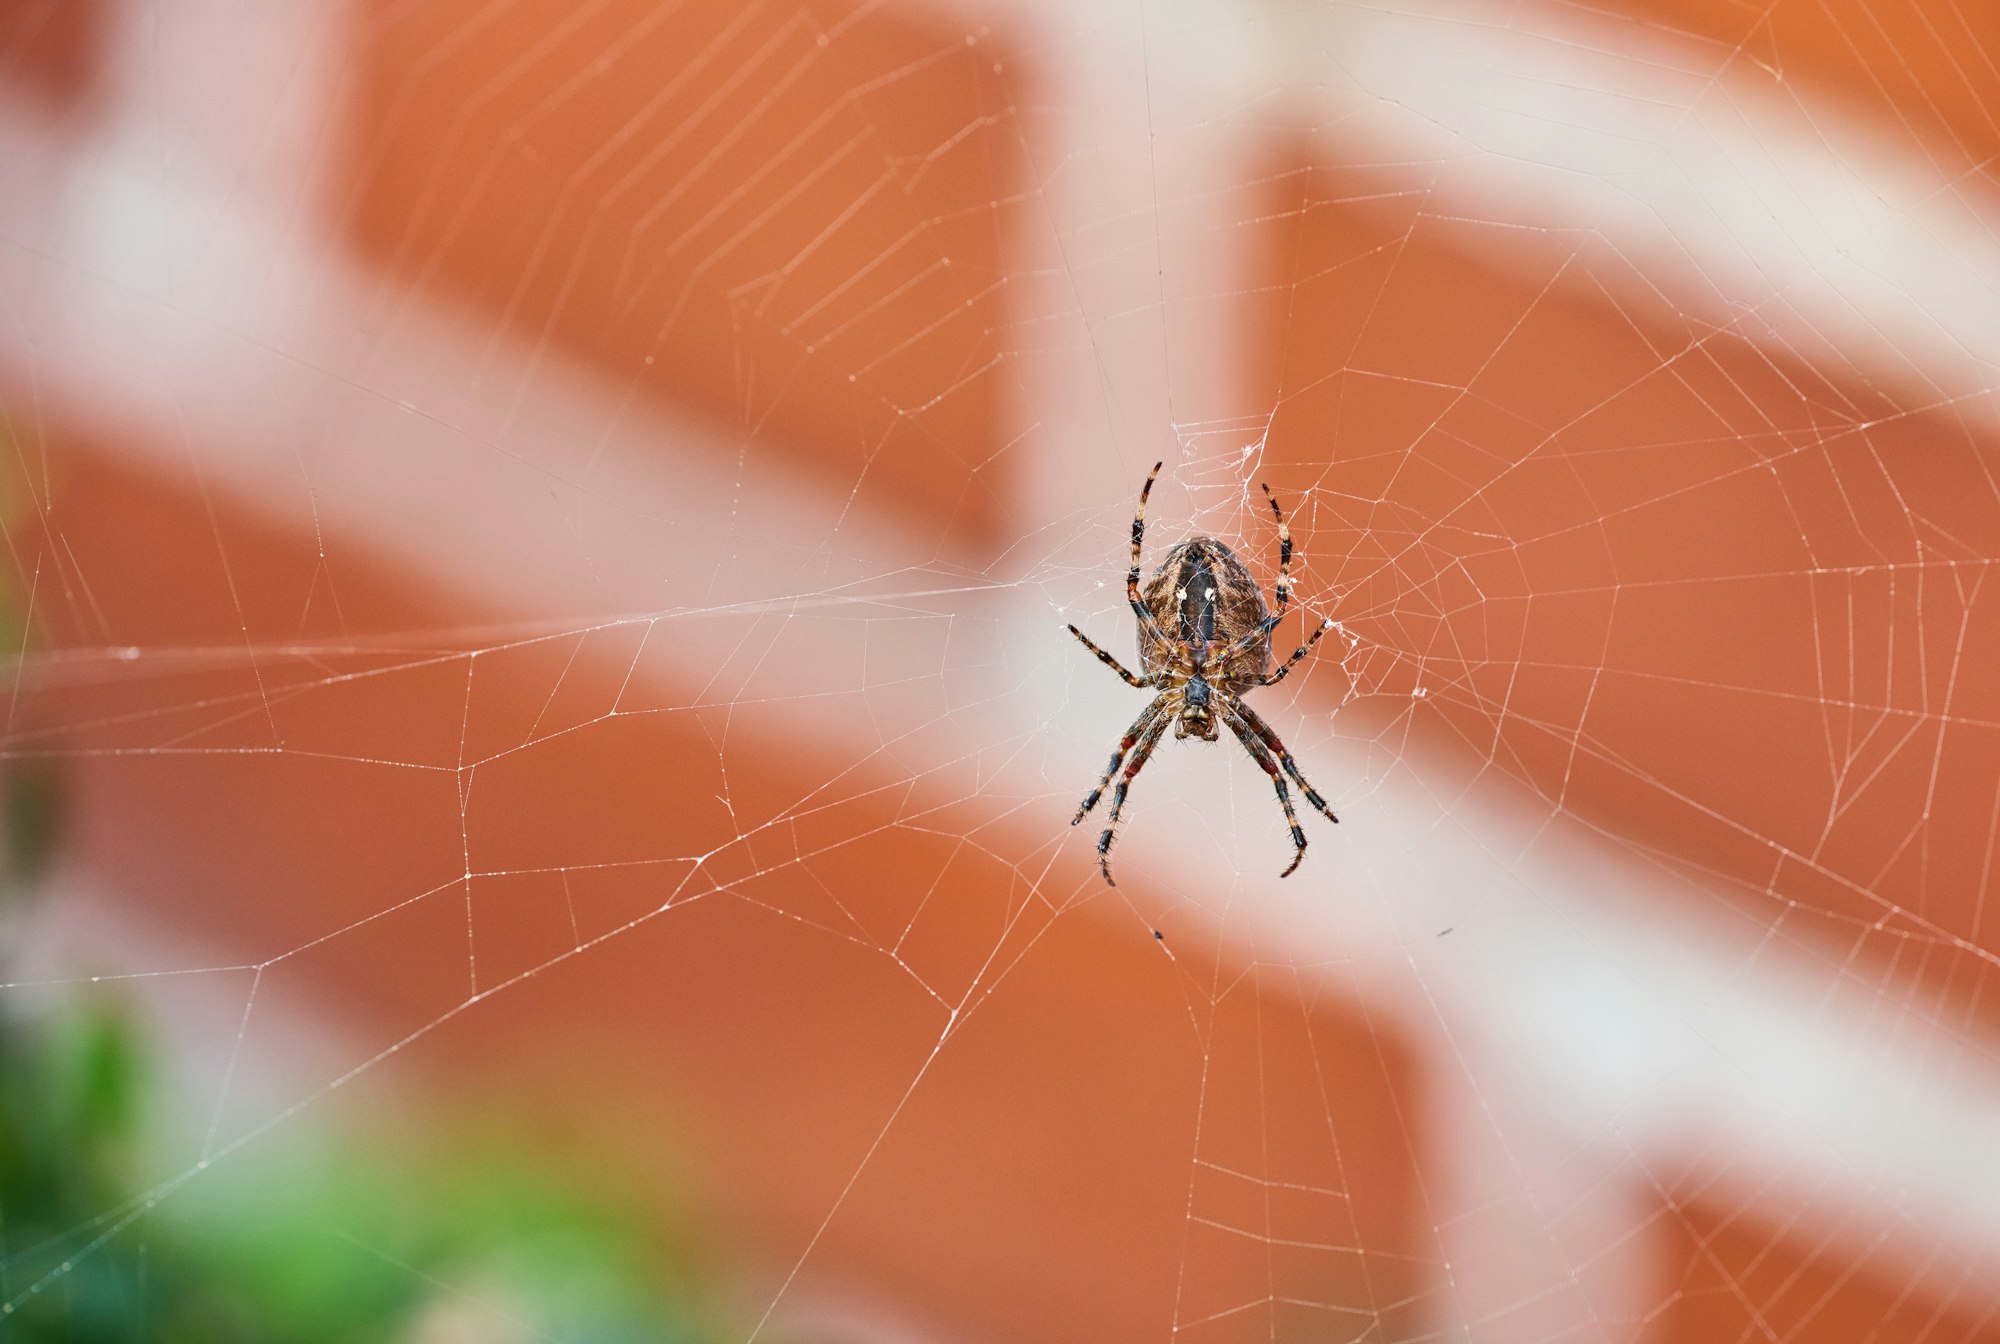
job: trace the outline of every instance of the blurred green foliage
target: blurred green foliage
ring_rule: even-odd
[[[395,1157],[290,1143],[277,1152],[232,1155],[230,1179],[186,1169],[149,1193],[136,1175],[144,1139],[144,1053],[130,1020],[100,1001],[30,1022],[0,1018],[0,1338],[89,1344],[226,1344],[281,1340],[310,1344],[538,1340],[696,1344],[725,1338],[725,1320],[706,1300],[691,1254],[661,1235],[654,1216],[618,1206],[591,1183],[564,1179],[521,1149],[498,1144]]]

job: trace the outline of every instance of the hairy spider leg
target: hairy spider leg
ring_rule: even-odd
[[[1145,512],[1150,492],[1163,465],[1163,460],[1154,464],[1143,486],[1131,531],[1131,561],[1126,584],[1129,604],[1140,623],[1141,627],[1163,643],[1170,642],[1140,598],[1139,583]]]
[[[1334,624],[1331,619],[1326,619],[1314,630],[1303,644],[1297,648],[1289,658],[1271,674],[1262,680],[1259,684],[1265,686],[1275,685],[1287,675],[1291,668],[1304,658],[1319,640]]]
[[[1154,720],[1164,712],[1163,707],[1170,697],[1163,695],[1149,703],[1128,728],[1111,757],[1110,762],[1095,788],[1088,794],[1072,820],[1071,825],[1075,826],[1093,809],[1127,754],[1141,737],[1152,728]]]
[[[1326,802],[1311,786],[1273,729],[1240,697],[1225,694],[1220,697],[1224,706],[1242,718],[1245,724],[1253,730],[1298,785],[1309,803],[1330,821],[1337,824],[1339,819],[1330,809]]]
[[[1295,848],[1295,854],[1290,864],[1280,875],[1282,879],[1297,869],[1306,851],[1307,841],[1294,810],[1290,795],[1279,765],[1253,731],[1241,721],[1240,715],[1224,706],[1223,718],[1247,752],[1270,777],[1287,820]]]
[[[1260,483],[1279,525],[1280,547],[1280,572],[1276,584],[1276,616],[1281,618],[1287,607],[1291,589],[1290,574],[1290,563],[1293,552],[1293,544],[1286,519],[1267,484]]]
[[[1102,662],[1113,670],[1131,686],[1143,689],[1150,688],[1156,682],[1136,676],[1125,668],[1115,657],[1098,646],[1073,624],[1066,627],[1074,636]]]
[[[1131,781],[1147,762],[1157,746],[1171,717],[1163,715],[1147,728],[1135,747],[1113,792],[1111,811],[1106,827],[1097,844],[1101,870],[1108,885],[1116,887],[1109,868],[1108,856],[1122,819],[1122,810]]]

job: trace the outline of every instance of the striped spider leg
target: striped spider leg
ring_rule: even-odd
[[[1239,698],[1229,697],[1225,702],[1226,708],[1248,728],[1297,784],[1309,803],[1330,821],[1337,824],[1339,820],[1326,802],[1308,782],[1291,754],[1271,727],[1250,707]]]
[[[1306,837],[1299,824],[1281,768],[1254,730],[1247,725],[1233,706],[1225,705],[1223,718],[1247,753],[1270,777],[1288,824],[1295,851],[1292,861],[1280,874],[1281,878],[1289,876],[1300,865],[1307,847]]]
[[[1136,736],[1136,743],[1113,790],[1109,817],[1097,843],[1100,869],[1108,886],[1116,887],[1109,866],[1109,853],[1121,824],[1124,805],[1131,782],[1150,758],[1175,715],[1170,705],[1176,693],[1168,692],[1159,697],[1149,709],[1142,713],[1140,723],[1149,720]],[[1080,821],[1100,796],[1104,785],[1118,769],[1118,758],[1114,756],[1111,768],[1072,821],[1072,826]],[[1126,742],[1135,741],[1129,729]]]

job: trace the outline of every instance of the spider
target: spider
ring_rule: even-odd
[[[1131,686],[1160,692],[1127,729],[1100,780],[1083,801],[1071,823],[1076,826],[1092,810],[1123,764],[1123,774],[1114,787],[1109,820],[1096,845],[1104,881],[1115,887],[1108,862],[1131,781],[1151,757],[1170,722],[1178,740],[1193,736],[1212,743],[1225,724],[1255,762],[1270,776],[1290,829],[1296,852],[1281,878],[1297,870],[1307,847],[1284,776],[1289,773],[1311,805],[1333,823],[1339,820],[1306,779],[1272,728],[1240,698],[1250,689],[1279,683],[1334,624],[1325,619],[1274,673],[1270,637],[1282,619],[1289,601],[1292,542],[1284,516],[1267,485],[1261,486],[1279,524],[1280,561],[1275,614],[1269,612],[1259,585],[1227,545],[1211,537],[1196,537],[1174,546],[1141,590],[1139,578],[1146,503],[1163,463],[1156,463],[1143,485],[1131,532],[1131,564],[1126,581],[1127,599],[1138,623],[1138,645],[1145,676],[1136,676],[1071,623],[1067,630]]]

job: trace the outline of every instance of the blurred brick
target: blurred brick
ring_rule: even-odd
[[[31,99],[52,112],[67,112],[83,106],[98,81],[98,65],[106,29],[106,0],[12,0],[0,5],[0,89],[24,89]]]
[[[423,291],[469,306],[525,344],[547,343],[592,362],[614,388],[671,405],[701,407],[757,452],[788,456],[831,487],[910,518],[918,534],[960,547],[993,543],[1008,482],[992,477],[1015,384],[994,337],[1005,323],[1000,244],[1023,174],[1003,57],[993,41],[925,23],[905,9],[841,3],[659,6],[650,0],[618,0],[584,8],[554,0],[467,10],[447,0],[360,3],[356,176],[346,225],[362,250]]]
[[[1781,0],[1756,6],[1671,0],[1597,0],[1603,16],[1633,18],[1690,37],[1729,56],[1731,77],[1766,83],[1775,96],[1845,106],[1857,121],[1893,129],[1893,134],[1915,140],[1948,177],[1964,174],[1963,187],[1995,199],[1994,179],[1986,168],[2000,152],[2000,123],[1993,115],[1995,85],[2000,73],[2000,17],[1992,7],[1945,0],[1909,0],[1889,6],[1869,0]]]
[[[1868,1227],[1777,1219],[1783,1230],[1773,1229],[1772,1209],[1729,1208],[1699,1200],[1677,1205],[1659,1223],[1668,1228],[1675,1266],[1662,1285],[1663,1307],[1644,1333],[1645,1344],[1745,1344],[1776,1339],[1798,1344],[1968,1344],[2000,1339],[2000,1306],[1995,1306],[1992,1287],[1978,1272],[1934,1262],[1922,1269],[1931,1279],[1919,1288],[1911,1276],[1918,1271]]]
[[[1436,217],[1422,194],[1392,191],[1396,170],[1326,164],[1324,155],[1273,176],[1292,221],[1259,364],[1276,410],[1268,439],[1274,486],[1316,493],[1294,522],[1327,610],[1362,639],[1358,716],[1429,693],[1408,712],[1410,730],[1435,747],[1493,761],[1567,812],[1728,883],[1740,910],[1790,940],[1952,1000],[1996,1028],[1990,957],[2000,949],[2000,917],[1989,903],[1992,804],[2000,779],[2000,680],[1979,673],[2000,659],[2000,593],[1946,576],[1961,539],[2000,537],[2000,502],[1988,467],[1995,451],[1950,404],[1899,405],[1884,388],[1810,367],[1724,332],[1697,332],[1607,238],[1586,232],[1510,234],[1508,267],[1494,267],[1478,225]],[[1912,966],[1907,937],[1920,926],[1931,946]]]

